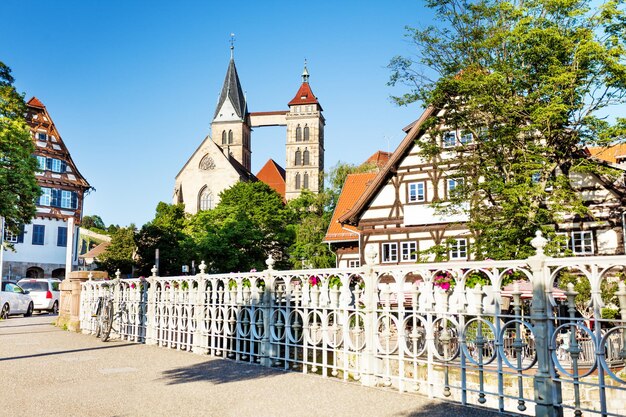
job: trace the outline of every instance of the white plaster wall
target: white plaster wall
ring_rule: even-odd
[[[5,249],[4,258],[6,262],[54,263],[55,264],[65,264],[66,248],[57,246],[58,227],[67,227],[67,222],[62,220],[35,218],[31,224],[25,226],[24,243],[14,243],[15,252]],[[44,240],[44,245],[32,245],[32,236],[33,224],[41,225],[45,225]],[[68,238],[70,233],[68,232]]]

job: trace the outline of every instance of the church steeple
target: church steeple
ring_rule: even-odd
[[[245,119],[248,113],[246,100],[243,92],[236,68],[234,58],[234,46],[231,39],[231,44],[230,48],[231,52],[231,56],[218,103],[214,116],[214,121],[219,117],[222,119],[233,120],[235,115],[236,115],[239,120]],[[230,110],[231,105],[235,114],[227,114],[222,110]],[[226,103],[227,99],[231,103]]]
[[[309,75],[307,68],[307,62],[305,58],[304,65],[304,69],[302,75],[302,79],[303,83],[308,83]]]

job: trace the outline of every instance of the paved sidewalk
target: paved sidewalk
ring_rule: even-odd
[[[42,315],[29,318],[12,318],[0,322],[0,414],[15,416],[188,416],[360,416],[418,417],[456,416],[491,417],[499,414],[425,399],[419,396],[366,387],[311,375],[270,370],[265,368],[155,347],[117,341],[103,343],[94,337],[63,331],[51,325],[54,316]]]

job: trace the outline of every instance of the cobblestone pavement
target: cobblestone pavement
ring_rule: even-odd
[[[490,417],[500,414],[473,408],[466,408],[413,395],[366,387],[311,375],[285,372],[156,347],[118,341],[102,342],[92,336],[70,333],[52,326],[54,316],[40,315],[28,318],[12,318],[0,322],[0,415],[15,416],[248,416],[387,416],[392,417],[413,416],[457,416]]]

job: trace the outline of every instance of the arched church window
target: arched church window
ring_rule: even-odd
[[[205,186],[201,191],[200,193],[199,202],[199,210],[209,210],[213,208],[213,195],[211,191]]]
[[[296,173],[295,182],[295,189],[300,189],[301,187],[301,178],[300,173]]]
[[[308,125],[305,125],[304,130],[304,141],[309,141],[309,129]]]
[[[227,140],[226,131],[222,131],[222,143],[223,145],[227,144]]]
[[[298,142],[302,141],[302,130],[299,124],[296,129],[296,141]]]
[[[300,150],[298,149],[295,154],[295,165],[302,165],[302,154]]]
[[[303,165],[309,165],[310,163],[310,154],[308,149],[304,149],[306,150],[303,153]]]
[[[228,135],[228,144],[233,144],[233,134],[232,130],[229,130]]]
[[[303,180],[303,187],[304,189],[308,189],[309,187],[309,177],[308,173],[304,173]]]

